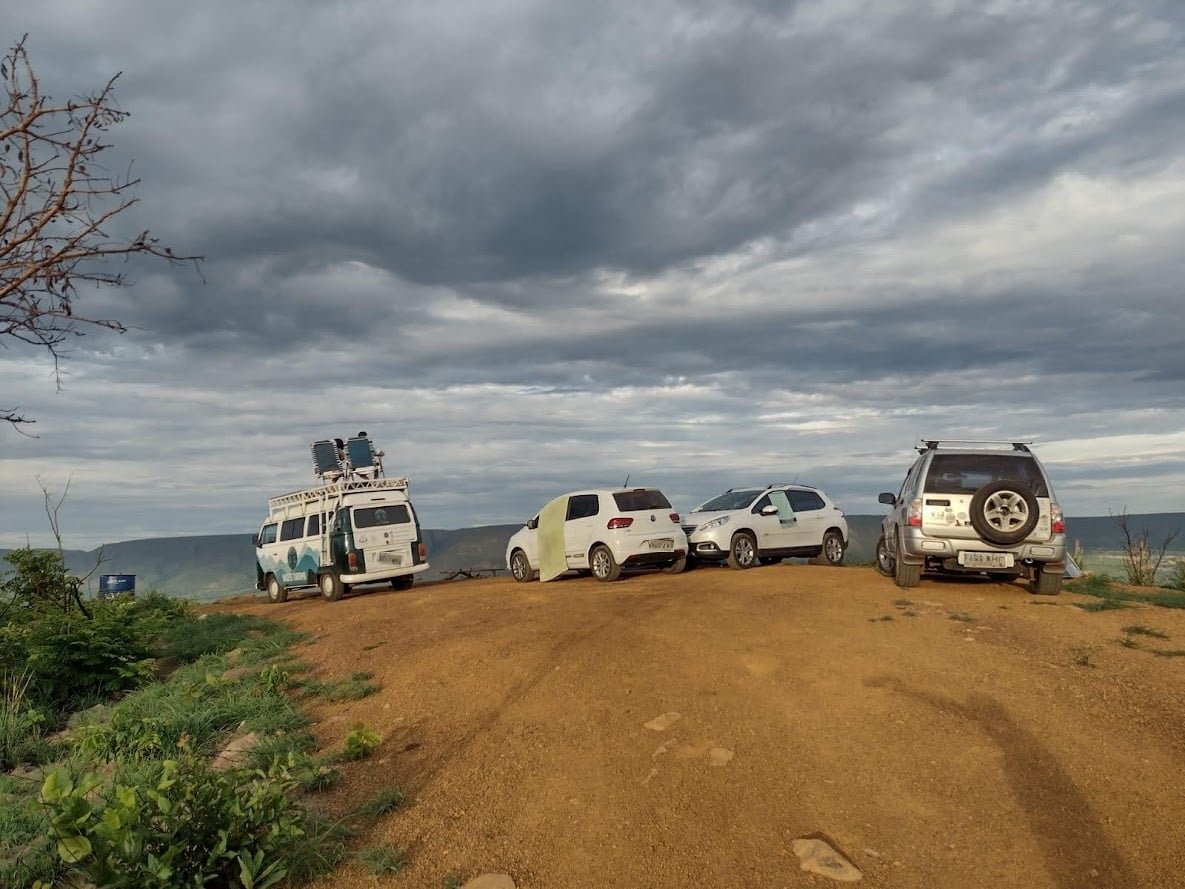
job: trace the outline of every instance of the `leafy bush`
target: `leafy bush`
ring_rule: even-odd
[[[378,747],[382,740],[381,736],[375,731],[362,723],[357,723],[346,736],[344,746],[344,754],[348,759],[355,760],[366,758]]]
[[[237,886],[258,889],[274,885],[288,876],[284,858],[296,846],[306,841],[306,812],[290,797],[297,784],[281,763],[267,770],[216,772],[189,750],[183,749],[179,757],[153,764],[151,778],[143,784],[109,783],[94,773],[76,780],[61,766],[48,773],[39,796],[49,813],[50,832],[61,860],[98,885],[115,889],[167,889],[204,885]]]

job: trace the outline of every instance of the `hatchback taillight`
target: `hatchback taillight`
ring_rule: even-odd
[[[922,524],[922,501],[919,499],[913,499],[910,503],[907,514],[907,525],[914,527],[920,527]]]
[[[1051,513],[1051,527],[1052,533],[1059,534],[1064,533],[1066,528],[1062,510],[1059,505],[1055,503],[1051,503],[1050,507]]]
[[[616,517],[609,520],[606,527],[611,530],[629,528],[633,522],[633,517]]]
[[[670,518],[673,523],[678,524],[680,521],[680,515],[674,512],[670,514]]]

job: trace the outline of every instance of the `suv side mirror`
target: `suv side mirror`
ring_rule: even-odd
[[[252,534],[252,541],[255,548],[260,548],[260,539],[258,534]]]
[[[895,505],[896,501],[896,494],[886,492],[878,494],[878,502],[887,505]]]

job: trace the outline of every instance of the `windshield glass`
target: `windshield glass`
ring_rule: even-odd
[[[390,504],[382,506],[353,509],[354,528],[361,529],[390,525],[409,523],[411,519],[408,507],[404,504]]]
[[[981,487],[991,482],[1005,480],[1019,481],[1027,485],[1036,497],[1049,497],[1046,484],[1036,461],[1030,456],[1019,454],[939,454],[934,456],[926,480],[925,489],[927,493],[946,494],[972,494]]]
[[[613,497],[618,509],[625,512],[638,511],[654,509],[670,509],[671,505],[667,499],[660,491],[651,489],[637,490],[613,493]]]
[[[727,492],[712,499],[697,507],[693,512],[732,510],[746,508],[762,490],[753,489],[751,490],[739,490]]]

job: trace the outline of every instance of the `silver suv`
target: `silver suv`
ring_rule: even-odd
[[[1059,594],[1065,567],[1065,522],[1045,471],[1026,442],[983,442],[924,440],[898,494],[880,493],[878,501],[892,508],[881,524],[883,531],[876,548],[877,569],[895,580],[899,587],[917,587],[923,573],[983,573],[1004,581],[1026,576],[1036,594],[1053,595]]]
[[[842,510],[820,489],[798,484],[772,484],[765,487],[731,489],[697,507],[685,517],[683,528],[689,540],[689,552],[698,561],[726,561],[731,568],[741,569],[778,562],[787,557],[813,557],[822,564],[837,565],[842,563],[848,542],[848,526]]]

